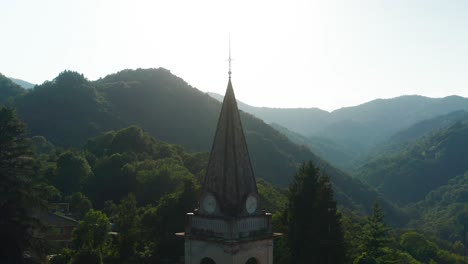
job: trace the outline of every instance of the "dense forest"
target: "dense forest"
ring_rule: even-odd
[[[190,86],[180,78],[171,74],[167,69],[150,69],[125,70],[92,82],[79,73],[68,71],[63,72],[53,80],[44,83],[11,100],[11,106],[16,109],[20,118],[28,125],[31,135],[40,135],[55,145],[62,147],[81,147],[88,138],[110,130],[116,130],[133,125],[137,125],[159,140],[180,145],[190,151],[209,151],[211,146],[221,105],[218,101]],[[305,147],[294,144],[288,138],[257,118],[241,111],[241,117],[256,178],[261,178],[277,186],[285,188],[292,181],[292,176],[302,162],[312,160],[331,176],[339,203],[362,213],[371,213],[372,201],[378,199],[379,194],[342,171],[337,169]],[[406,221],[400,211],[382,199],[382,205],[392,222],[399,223]]]
[[[186,213],[197,207],[198,196],[221,104],[164,69],[122,71],[93,82],[78,73],[66,71],[53,79],[27,91],[0,75],[0,94],[8,95],[0,98],[0,170],[2,192],[0,204],[3,237],[0,258],[16,262],[44,260],[46,255],[55,255],[51,263],[177,263],[183,254],[183,239],[175,236],[176,232],[183,231]],[[466,122],[459,120],[431,126],[431,131],[423,133],[383,154],[364,161],[355,174],[359,179],[354,178],[313,153],[305,146],[296,145],[286,136],[252,115],[241,113],[263,208],[273,213],[275,232],[283,232],[284,236],[275,241],[275,263],[335,263],[464,263],[466,228],[468,224],[467,167],[460,166],[467,158],[460,146],[466,146]],[[26,230],[47,230],[31,217],[30,210],[67,202],[74,217],[80,221],[73,235],[73,246],[69,249],[49,244]],[[409,189],[403,194],[392,196],[387,188],[392,184]]]
[[[467,170],[468,150],[468,124],[467,120],[458,122],[443,129],[437,131],[414,142],[395,153],[390,152],[385,155],[379,156],[374,159],[369,161],[358,170],[357,175],[366,182],[375,187],[390,200],[400,204],[406,204],[422,200],[430,191],[448,183],[451,178],[462,174]]]
[[[458,96],[450,96],[443,98],[433,98],[414,95],[410,96],[402,96],[390,99],[378,99],[356,106],[342,108],[329,112],[314,108],[294,108],[286,109],[278,108],[256,107],[239,102],[239,108],[267,122],[288,129],[292,140],[300,140],[298,143],[308,146],[316,153],[339,168],[349,171],[355,168],[356,163],[370,155],[375,146],[386,143],[390,138],[419,122],[430,126],[427,120],[448,114],[455,111],[468,110],[468,99]],[[221,95],[210,93],[215,98],[222,99]],[[447,118],[441,117],[439,121]],[[430,121],[435,125],[436,121]]]

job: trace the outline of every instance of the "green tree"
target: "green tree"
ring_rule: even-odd
[[[74,244],[78,251],[85,250],[98,250],[102,254],[103,250],[107,245],[108,243],[110,227],[110,223],[106,215],[99,211],[94,210],[90,210],[85,216],[84,220],[80,221],[78,226],[73,233],[73,240]]]
[[[72,250],[67,248],[63,248],[60,252],[60,253],[55,255],[54,257],[50,259],[50,264],[69,264],[73,257],[75,252]]]
[[[414,231],[404,233],[401,237],[400,243],[401,247],[415,258],[420,261],[427,263],[433,260],[437,259],[438,249],[437,245],[432,242],[428,241],[423,235]]]
[[[91,169],[86,159],[80,155],[70,151],[68,151],[59,156],[57,163],[57,169],[54,181],[54,185],[60,189],[62,193],[68,195],[74,192],[79,192],[81,188],[85,182],[92,174]]]
[[[137,217],[137,204],[135,196],[133,194],[129,194],[126,198],[122,199],[122,200],[118,207],[118,213],[115,222],[119,233],[118,238],[118,250],[119,258],[122,263],[126,263],[135,258],[136,252],[136,247],[139,235],[139,229]]]
[[[16,84],[4,75],[0,74],[0,104],[7,104],[11,103],[12,99],[13,99],[18,96],[25,93],[25,89]]]
[[[48,153],[54,150],[54,145],[49,142],[45,137],[41,136],[35,136],[31,138],[32,144],[33,150],[34,148],[35,153],[40,154],[44,153]]]
[[[102,255],[99,251],[94,249],[85,248],[80,250],[75,254],[75,255],[71,262],[73,264],[101,264],[103,263],[102,259]]]
[[[361,236],[359,237],[361,241],[362,252],[367,254],[368,258],[372,258],[377,260],[384,255],[383,249],[390,243],[390,239],[388,233],[390,229],[385,225],[384,220],[384,214],[378,202],[376,201],[373,206],[373,212],[372,216],[368,217],[366,223],[363,228]]]
[[[0,239],[0,261],[6,260],[9,263],[24,263],[25,251],[36,251],[32,255],[41,253],[37,248],[38,239],[33,237],[33,233],[39,226],[37,220],[32,217],[33,209],[39,207],[41,200],[36,191],[34,180],[33,164],[32,153],[28,142],[24,136],[25,130],[25,125],[17,118],[14,110],[0,106]]]
[[[176,192],[165,196],[160,199],[158,206],[149,208],[143,213],[141,223],[141,232],[146,245],[149,245],[150,251],[147,255],[151,257],[151,261],[158,263],[161,259],[176,261],[184,254],[184,243],[183,239],[176,237],[174,233],[183,231],[185,224],[185,219],[184,215],[192,210],[196,207],[197,203],[198,186],[191,180],[187,179],[181,189]]]
[[[373,257],[371,256],[366,252],[364,252],[358,257],[354,260],[353,264],[378,264],[377,260]]]
[[[288,236],[284,235],[278,238],[274,242],[274,249],[273,253],[274,253],[273,259],[276,264],[289,264],[291,260],[291,252],[288,241]],[[287,234],[288,230],[287,225],[287,220],[286,215],[288,211],[284,210],[273,214],[273,220],[272,218],[273,225],[273,229],[277,232]]]
[[[465,206],[462,211],[458,213],[457,218],[458,223],[462,226],[462,235],[461,233],[464,248],[463,251],[464,262],[465,260],[466,262],[467,254],[467,250],[466,246],[467,244],[467,240],[468,222],[468,206]]]
[[[137,158],[134,153],[117,153],[102,158],[98,161],[94,170],[94,175],[90,177],[85,186],[85,194],[90,197],[95,207],[102,208],[104,204],[104,202],[108,200],[119,201],[135,189],[135,177],[122,169],[126,164],[134,162]],[[112,188],[103,188],[103,186],[112,186]]]
[[[288,230],[287,234],[291,252],[291,263],[343,263],[345,258],[345,251],[343,237],[343,232],[341,222],[341,215],[337,211],[332,189],[329,178],[310,162],[302,164],[289,189],[289,203],[286,213],[286,218]]]
[[[347,258],[346,263],[351,263],[355,260],[362,255],[362,251],[360,250],[361,242],[358,235],[362,233],[362,227],[365,225],[366,217],[361,215],[356,212],[351,211],[347,210],[342,210],[342,223],[344,231],[344,238]]]
[[[70,207],[70,211],[78,216],[78,219],[82,219],[86,214],[89,210],[93,208],[92,205],[91,201],[84,195],[80,192],[77,192],[65,198],[65,202],[68,202]]]

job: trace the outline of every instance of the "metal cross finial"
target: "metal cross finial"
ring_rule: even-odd
[[[232,62],[231,55],[231,39],[229,34],[229,60],[228,58],[229,66],[229,70],[228,75],[229,73],[229,80],[231,77],[231,60]]]

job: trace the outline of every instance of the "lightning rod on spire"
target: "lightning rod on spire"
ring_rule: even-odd
[[[231,39],[229,34],[229,56],[228,60],[229,64],[229,70],[228,72],[229,76],[229,80],[231,77],[231,60],[232,62],[231,55]]]

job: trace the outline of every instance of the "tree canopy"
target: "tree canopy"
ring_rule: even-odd
[[[32,233],[39,228],[38,220],[34,217],[36,209],[40,208],[41,204],[39,193],[35,186],[35,176],[33,168],[34,162],[29,142],[25,137],[25,125],[16,117],[16,113],[13,109],[0,106],[0,238],[0,258],[12,263],[22,263],[26,260],[24,252],[29,251],[29,255],[40,254],[36,249],[40,244],[40,240]]]

